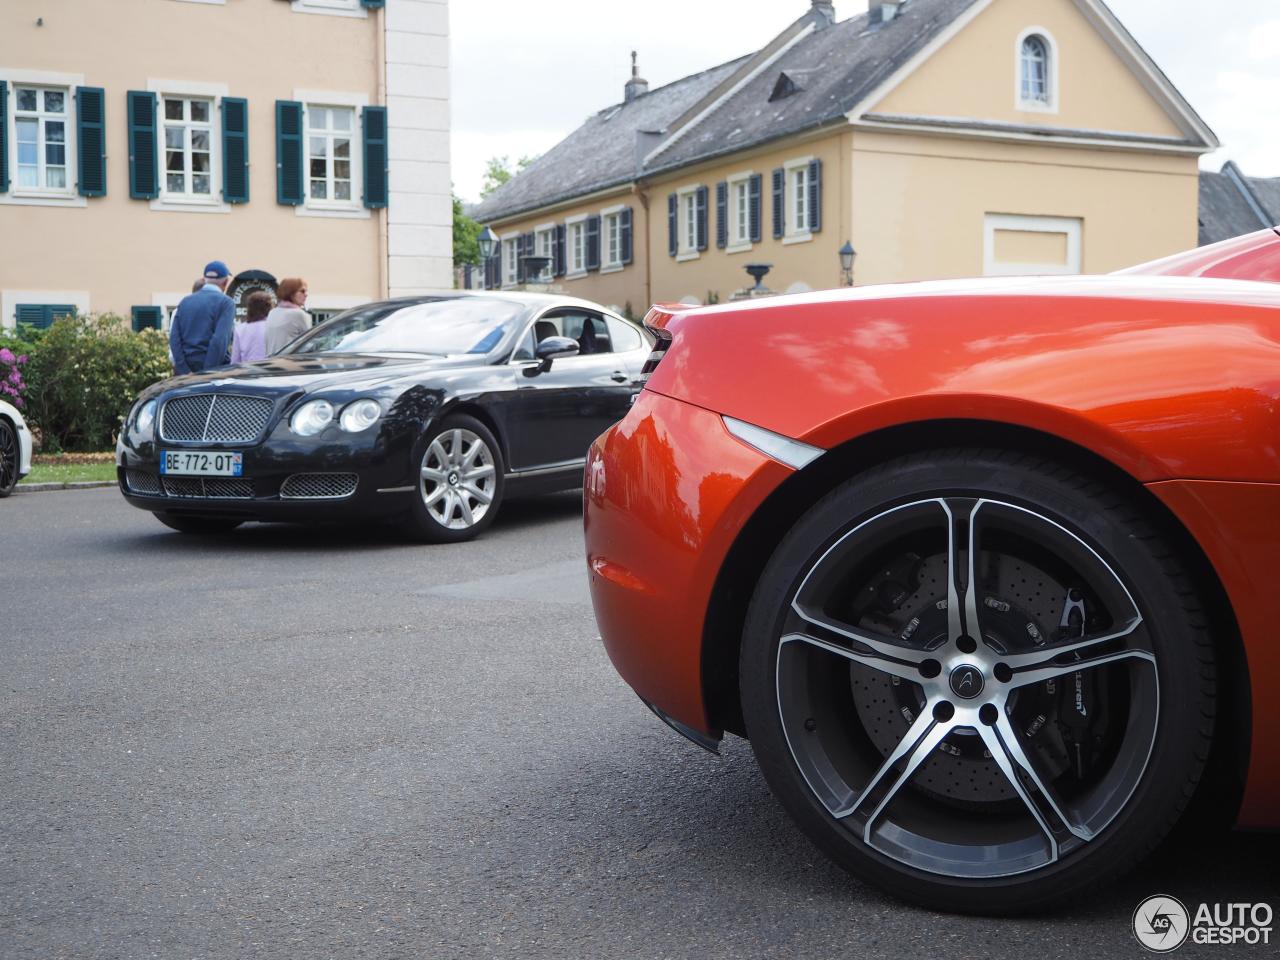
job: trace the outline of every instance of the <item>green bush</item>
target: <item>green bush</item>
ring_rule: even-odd
[[[151,384],[172,375],[166,335],[154,329],[133,333],[128,322],[115,314],[60,318],[35,338],[24,328],[19,332],[30,339],[23,351],[30,357],[22,373],[26,381],[24,414],[43,432],[45,450],[110,450],[122,423],[138,393]]]

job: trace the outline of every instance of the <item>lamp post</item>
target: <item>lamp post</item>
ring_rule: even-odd
[[[851,242],[847,241],[838,252],[842,268],[844,285],[850,287],[854,285],[853,273],[854,265],[857,254]]]

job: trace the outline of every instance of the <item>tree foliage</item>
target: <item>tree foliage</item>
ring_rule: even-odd
[[[537,156],[523,156],[517,161],[513,170],[509,156],[505,155],[499,157],[493,157],[487,163],[481,193],[482,198],[488,196],[497,189],[509,181],[518,173],[523,171],[536,160]]]
[[[478,265],[481,261],[478,244],[478,236],[482,229],[481,225],[465,214],[462,200],[454,194],[452,198],[453,224],[453,256],[455,265],[471,264]]]

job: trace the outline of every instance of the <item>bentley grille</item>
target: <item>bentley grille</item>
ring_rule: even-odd
[[[170,399],[164,404],[160,425],[161,440],[175,442],[203,442],[248,443],[257,441],[262,435],[271,417],[273,403],[268,399],[224,394],[198,394]]]

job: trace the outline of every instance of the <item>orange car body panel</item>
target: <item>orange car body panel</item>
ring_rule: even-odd
[[[1280,696],[1280,639],[1266,626],[1280,622],[1280,592],[1263,583],[1280,565],[1280,285],[1236,279],[1246,263],[1256,276],[1280,278],[1280,235],[1264,232],[1113,276],[941,282],[866,288],[705,308],[654,308],[647,321],[670,337],[670,347],[628,417],[595,442],[587,462],[586,535],[593,599],[603,638],[616,667],[642,698],[679,722],[715,737],[702,696],[701,653],[706,613],[717,575],[745,522],[792,471],[727,433],[722,414],[826,450],[887,427],[964,418],[1019,426],[1066,439],[1110,461],[1153,490],[1201,544],[1228,594],[1244,639],[1253,708],[1252,750],[1241,823],[1280,826]]]

